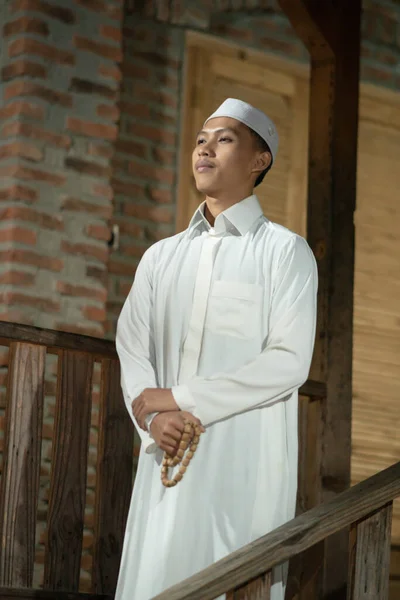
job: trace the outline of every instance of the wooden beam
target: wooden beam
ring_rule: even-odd
[[[115,346],[113,341],[82,335],[65,332],[39,328],[22,324],[0,321],[0,345],[8,345],[13,341],[24,342],[46,346],[49,353],[57,353],[59,349],[66,349],[87,352],[98,358],[108,357],[113,358],[117,357]]]
[[[320,503],[327,500],[350,485],[352,374],[353,286],[354,278],[354,232],[353,217],[355,209],[357,157],[359,70],[361,0],[338,0],[334,3],[311,0],[280,0],[281,5],[296,31],[311,53],[309,161],[308,238],[317,260],[319,273],[318,319],[315,351],[311,374],[312,379],[327,382],[327,396],[322,408],[323,427],[321,441],[321,484]],[[346,593],[347,567],[347,532],[325,541],[325,557],[321,552],[321,565],[315,564],[316,571],[323,567],[321,589],[315,590],[316,597],[343,598]]]

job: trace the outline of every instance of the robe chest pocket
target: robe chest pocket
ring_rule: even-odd
[[[223,281],[215,281],[211,288],[208,303],[207,313],[205,326],[214,333],[242,338],[253,338],[259,335],[261,324],[262,286],[257,284]]]

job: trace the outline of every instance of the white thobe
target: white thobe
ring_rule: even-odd
[[[170,388],[179,407],[196,415],[207,429],[183,479],[175,488],[163,488],[160,478],[162,453],[148,433],[138,429],[142,444],[125,536],[116,600],[146,600],[279,526],[294,516],[297,485],[297,419],[298,389],[307,378],[313,349],[315,330],[317,275],[314,257],[305,240],[281,226],[272,223],[264,216],[256,196],[251,196],[227,209],[217,217],[213,228],[204,217],[204,202],[196,211],[187,230],[157,243],[147,250],[138,267],[133,286],[119,318],[116,343],[121,364],[124,398],[133,422],[131,403],[146,387]],[[284,568],[274,570],[271,600],[284,600]]]

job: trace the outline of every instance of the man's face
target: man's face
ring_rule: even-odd
[[[264,153],[258,148],[254,137],[246,126],[237,120],[226,117],[218,117],[208,121],[204,129],[198,134],[192,157],[192,165],[197,189],[208,196],[213,197],[230,194],[234,197],[245,194],[249,195],[253,189],[255,178],[268,166],[270,159],[269,153]]]

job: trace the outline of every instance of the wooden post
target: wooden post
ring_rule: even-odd
[[[44,380],[46,348],[43,346],[14,342],[10,346],[9,375],[7,392],[6,423],[4,462],[0,491],[0,586],[28,587],[32,585],[35,551],[36,518],[39,489],[42,423],[43,415]]]
[[[360,27],[361,1],[337,0],[334,4],[309,0],[280,0],[281,5],[298,34],[309,50],[311,59],[309,163],[308,239],[318,262],[319,278],[318,317],[316,345],[311,373],[311,378],[327,382],[327,395],[322,407],[321,463],[321,489],[319,501],[324,502],[350,485],[352,375],[353,286],[354,278],[354,236],[353,215],[355,210],[357,154]],[[319,564],[315,564],[315,572],[321,571],[321,578],[315,577],[314,597],[346,598],[348,536],[346,531],[326,540]]]
[[[348,593],[348,600],[387,600],[389,592],[389,582],[391,535],[392,511],[393,503],[391,502],[359,522],[352,529],[352,537],[356,539],[351,564],[349,576],[350,581]]]
[[[227,594],[227,600],[270,600],[271,594],[272,573],[270,571],[265,574],[255,579]]]

